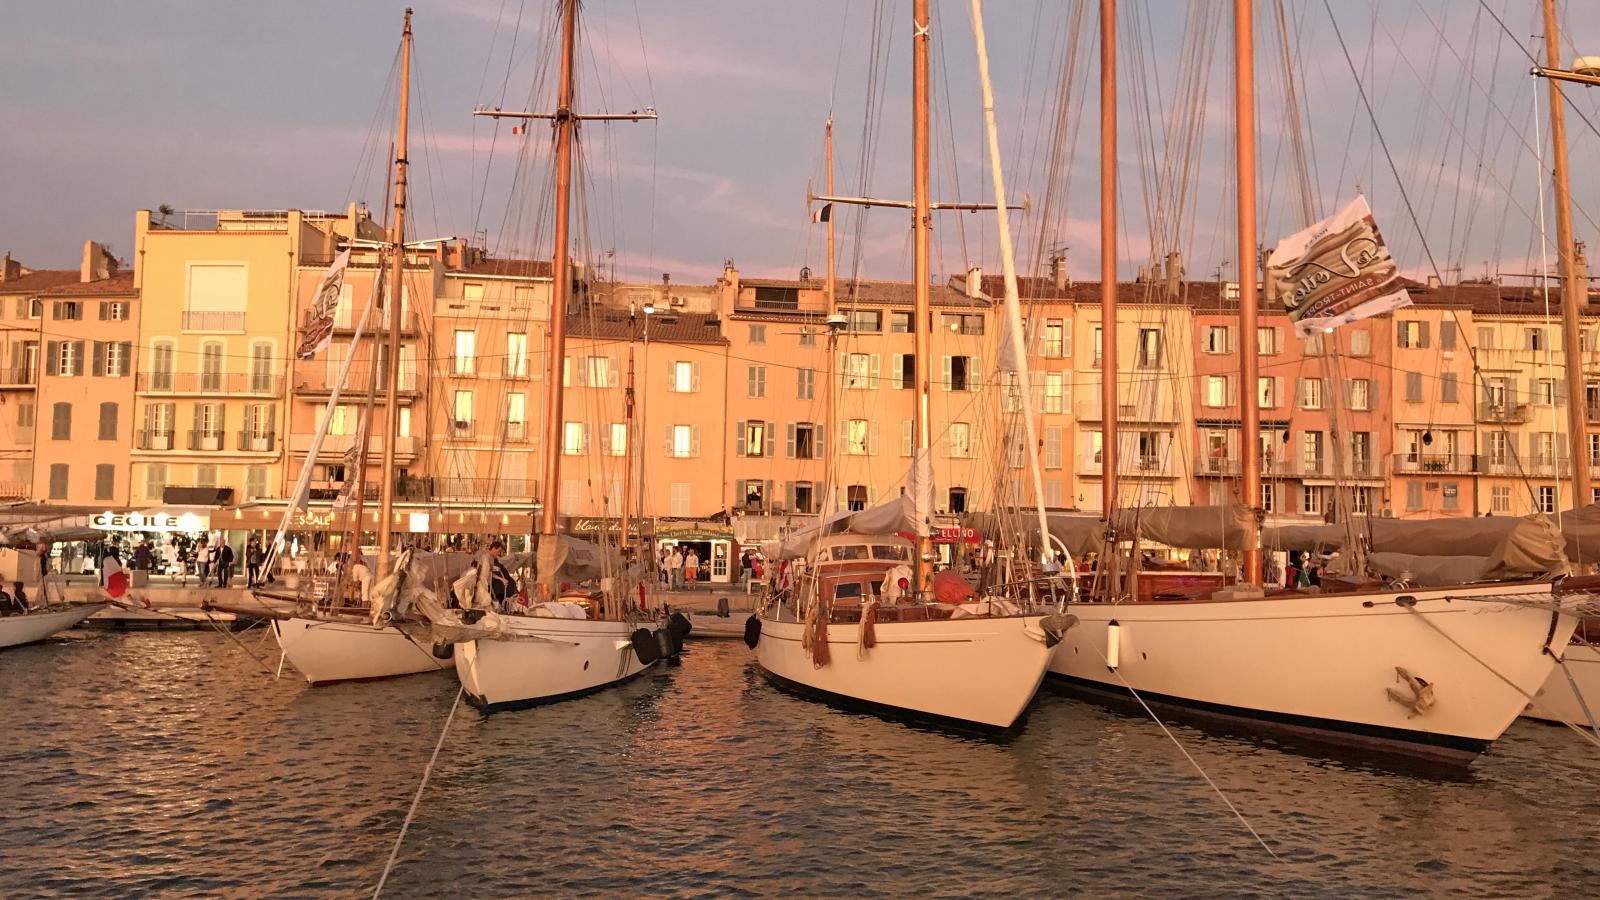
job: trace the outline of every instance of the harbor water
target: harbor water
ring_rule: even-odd
[[[1151,720],[1045,690],[1021,730],[1005,741],[956,736],[806,702],[769,687],[741,642],[692,642],[681,664],[587,699],[489,717],[459,706],[384,896],[665,895],[945,896],[1101,894],[1363,896],[1457,892],[1480,896],[1584,894],[1600,875],[1594,802],[1600,795],[1600,752],[1567,729],[1522,720],[1470,771],[1407,771],[1175,724],[1172,732],[1280,858],[1263,849]],[[259,628],[233,639],[216,633],[83,633],[0,654],[0,896],[370,896],[458,691],[451,673],[309,689],[289,671],[275,681],[276,648]]]

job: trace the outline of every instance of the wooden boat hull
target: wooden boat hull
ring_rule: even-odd
[[[362,622],[293,617],[274,620],[273,626],[285,658],[314,686],[347,681],[371,680],[443,670],[451,666],[451,661],[436,659],[427,641],[411,637],[394,627],[379,628]]]
[[[859,624],[830,624],[827,630],[830,662],[819,668],[813,664],[811,650],[801,646],[804,624],[763,616],[755,655],[763,670],[780,683],[839,702],[865,705],[890,714],[951,724],[1003,730],[1013,725],[1030,703],[1042,681],[1054,651],[1046,643],[1039,616],[985,617],[906,622],[880,622],[875,625],[876,646],[858,655]]]
[[[1201,714],[1339,744],[1465,764],[1482,752],[1509,727],[1554,666],[1544,647],[1565,648],[1577,624],[1576,617],[1511,602],[1493,602],[1494,596],[1550,595],[1547,583],[1382,593],[1307,595],[1257,600],[1071,604],[1069,612],[1079,620],[1067,633],[1051,667],[1052,674],[1082,687],[1127,699],[1130,686],[1148,702],[1183,707]],[[1436,703],[1422,713],[1390,697],[1390,690],[1414,698],[1397,667],[1432,684]],[[1114,633],[1117,669],[1107,667]],[[1446,599],[1466,594],[1483,600]],[[1412,607],[1396,598],[1416,598]]]
[[[1559,666],[1555,666],[1532,702],[1522,714],[1527,717],[1552,722],[1566,722],[1588,727],[1591,723],[1571,686],[1575,682],[1590,713],[1600,719],[1600,647],[1591,644],[1573,643],[1568,646],[1563,656],[1566,672]],[[1567,673],[1573,678],[1570,682]]]
[[[475,640],[454,644],[454,666],[470,703],[484,710],[521,708],[579,697],[624,682],[644,672],[654,664],[642,664],[629,639],[639,625],[624,622],[506,615],[499,620],[511,629],[517,640]]]
[[[0,617],[0,648],[16,646],[44,640],[52,635],[77,625],[104,607],[104,604],[83,604],[60,609],[45,610],[16,616]]]

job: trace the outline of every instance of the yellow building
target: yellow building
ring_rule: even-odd
[[[42,358],[42,334],[46,323],[44,301],[38,297],[42,291],[79,282],[81,272],[73,270],[32,270],[6,254],[0,261],[0,324],[5,330],[5,340],[0,346],[0,500],[11,501],[27,499],[33,496],[34,445],[37,415],[37,387]]]

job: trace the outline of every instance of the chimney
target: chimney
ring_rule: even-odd
[[[982,292],[982,284],[983,272],[981,267],[973,266],[967,270],[966,289],[966,296],[970,298],[977,298]]]
[[[1066,267],[1066,257],[1062,255],[1056,255],[1051,258],[1051,269],[1055,287],[1058,292],[1064,292],[1069,285]]]
[[[85,241],[80,272],[80,282],[85,283],[107,279],[117,272],[117,262],[103,246],[93,241]]]
[[[21,277],[22,273],[22,267],[19,261],[13,259],[8,250],[0,261],[0,282],[13,281]]]
[[[1148,280],[1148,270],[1146,266],[1142,265],[1137,267],[1136,274],[1135,283],[1140,284],[1146,283]]]
[[[731,258],[725,259],[724,268],[724,272],[722,280],[730,286],[734,293],[734,296],[737,297],[740,285],[740,275]]]
[[[1438,290],[1441,286],[1441,278],[1437,275],[1428,275],[1426,278],[1426,287],[1430,290]]]
[[[1600,298],[1593,296],[1589,290],[1589,274],[1585,242],[1574,241],[1574,264],[1577,283],[1586,300],[1590,302],[1597,302]]]
[[[1165,260],[1165,277],[1167,294],[1174,299],[1178,297],[1180,289],[1182,273],[1181,266],[1181,256],[1179,251],[1174,250],[1168,253]]]

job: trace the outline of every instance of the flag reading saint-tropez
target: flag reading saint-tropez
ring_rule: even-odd
[[[1359,195],[1331,217],[1280,241],[1270,258],[1266,274],[1284,304],[1301,337],[1329,330],[1412,304],[1364,197]]]
[[[350,249],[347,248],[338,255],[323,276],[312,301],[306,323],[301,332],[301,339],[297,349],[297,356],[300,360],[309,361],[330,345],[335,323],[335,318],[345,270],[350,257]]]

